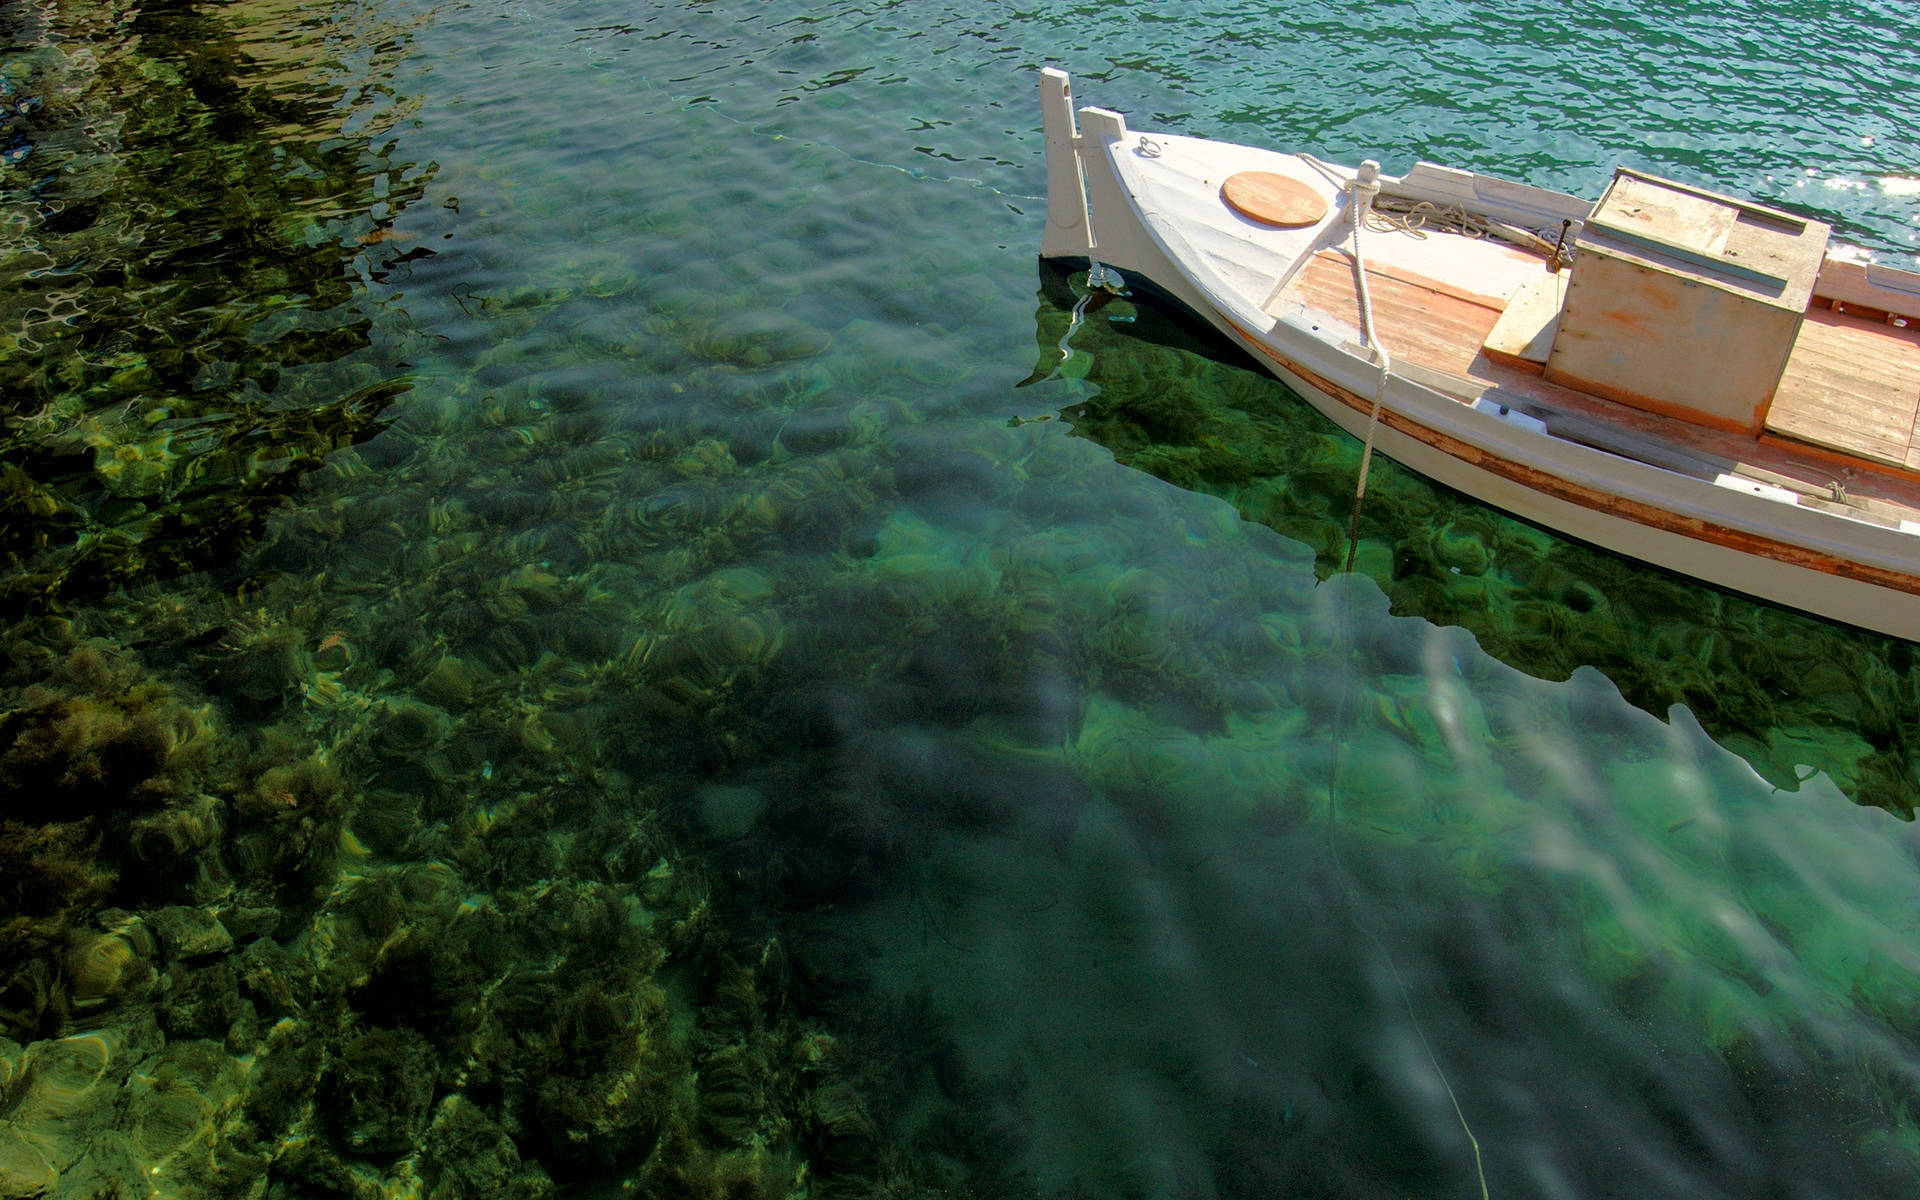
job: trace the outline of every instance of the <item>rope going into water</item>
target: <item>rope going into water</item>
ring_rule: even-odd
[[[1358,531],[1378,423],[1391,370],[1392,357],[1376,333],[1359,231],[1368,221],[1368,211],[1379,190],[1379,163],[1368,159],[1346,185],[1351,203],[1351,254],[1363,344],[1372,352],[1378,373],[1352,508],[1345,573],[1351,576],[1357,551]],[[1450,1101],[1459,1124],[1471,1148],[1482,1200],[1489,1200],[1482,1148],[1423,1028],[1408,987],[1384,941],[1369,928],[1368,935],[1379,945],[1396,983],[1411,1024]],[[1353,681],[1352,659],[1351,592],[1342,622],[1349,625],[1343,639],[1348,660],[1347,691],[1343,693],[1336,724],[1328,787],[1330,839],[1335,818],[1334,801],[1343,732]],[[1332,851],[1336,863],[1339,857],[1336,845]]]
[[[1375,362],[1379,368],[1350,518],[1349,541],[1344,570],[1351,574],[1356,559],[1359,524],[1377,429],[1391,367],[1391,356],[1378,339],[1374,326],[1370,295],[1360,241],[1360,233],[1373,199],[1379,191],[1377,163],[1368,159],[1347,185],[1350,199],[1351,252],[1363,344],[1372,351]]]

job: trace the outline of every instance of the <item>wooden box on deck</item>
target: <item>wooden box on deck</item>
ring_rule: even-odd
[[[1577,239],[1565,304],[1545,370],[1547,379],[1638,407],[1713,427],[1759,433],[1823,263],[1828,225],[1623,168],[1600,199]]]

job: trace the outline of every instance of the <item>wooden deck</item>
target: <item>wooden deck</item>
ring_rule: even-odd
[[[1872,520],[1920,519],[1920,453],[1913,447],[1915,409],[1920,406],[1920,333],[1822,309],[1809,316],[1788,366],[1767,435],[1757,438],[1690,424],[1575,391],[1488,358],[1482,348],[1505,304],[1501,299],[1473,294],[1387,263],[1367,271],[1378,334],[1404,372],[1464,401],[1489,385],[1523,397],[1563,436],[1650,461],[1711,475],[1725,471],[1791,488],[1824,507],[1836,500]],[[1276,315],[1297,303],[1359,327],[1351,262],[1339,253],[1324,250],[1305,266],[1268,310]]]
[[[1915,445],[1916,410],[1920,408],[1920,330],[1898,328],[1881,321],[1814,307],[1806,316],[1766,420],[1767,431],[1895,468],[1920,472],[1920,451]]]

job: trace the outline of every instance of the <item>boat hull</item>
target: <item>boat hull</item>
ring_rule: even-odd
[[[1042,258],[1091,260],[1149,280],[1235,343],[1349,434],[1372,440],[1377,452],[1468,496],[1563,535],[1735,592],[1891,636],[1920,642],[1920,560],[1913,531],[1876,528],[1767,502],[1711,482],[1679,477],[1587,447],[1570,445],[1515,424],[1498,405],[1470,404],[1395,376],[1383,390],[1377,372],[1351,342],[1290,327],[1247,299],[1247,285],[1224,281],[1206,265],[1206,255],[1183,241],[1172,202],[1151,192],[1121,158],[1132,138],[1119,115],[1093,108],[1072,112],[1064,75],[1042,82],[1049,151],[1049,217]],[[1376,391],[1383,395],[1379,420],[1371,420]],[[1159,155],[1144,137],[1136,153]]]

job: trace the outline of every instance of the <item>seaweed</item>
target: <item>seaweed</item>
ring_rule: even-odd
[[[1630,703],[1659,717],[1683,704],[1715,740],[1742,754],[1770,783],[1791,791],[1811,765],[1833,777],[1854,800],[1911,820],[1920,790],[1920,747],[1911,734],[1915,697],[1910,649],[1898,642],[1721,592],[1541,531],[1376,457],[1357,529],[1355,565],[1389,596],[1393,612],[1466,628],[1489,654],[1540,679],[1562,681],[1583,665],[1600,669]],[[1345,570],[1359,446],[1184,309],[1144,293],[1133,298],[1137,321],[1087,320],[1073,336],[1087,363],[1084,393],[1060,412],[1077,434],[1110,448],[1118,460],[1182,487],[1226,498],[1243,516],[1311,546],[1316,575],[1327,579]],[[1193,696],[1218,695],[1217,682],[1202,676],[1187,683],[1165,672],[1203,669],[1191,655],[1143,660],[1139,638],[1117,624],[1107,640],[1111,686],[1130,700],[1151,702],[1150,687]],[[1042,263],[1036,330],[1040,359],[1035,380],[1056,360],[1074,301],[1072,276],[1056,264]],[[1205,728],[1218,714],[1180,702],[1166,712]]]
[[[0,492],[0,609],[16,616],[55,610],[118,588],[222,566],[256,538],[302,476],[332,451],[375,435],[405,379],[336,366],[369,346],[369,322],[352,311],[348,263],[362,248],[285,220],[290,208],[314,211],[343,229],[406,204],[432,176],[393,165],[400,187],[379,196],[359,156],[365,139],[326,138],[302,86],[273,78],[241,16],[135,3],[97,23],[85,15],[49,13],[32,52],[16,59],[8,77],[34,101],[9,110],[17,137],[34,146],[38,183],[8,198],[7,247],[23,266],[0,300],[0,331],[11,348],[0,368],[0,393],[7,396],[6,466]]]
[[[35,686],[22,695],[19,706],[0,717],[0,795],[5,805],[0,816],[27,824],[111,817],[149,804],[166,793],[165,773],[176,748],[177,734],[167,711],[152,711],[153,695],[62,697]]]
[[[511,1136],[482,1109],[458,1093],[442,1099],[425,1136],[421,1154],[423,1178],[427,1186],[427,1195],[438,1200],[479,1200],[484,1197],[499,1197],[503,1200],[542,1200],[555,1192],[553,1182],[539,1165],[525,1162]]]
[[[347,1041],[320,1081],[328,1096],[327,1117],[332,1130],[346,1152],[356,1157],[390,1158],[414,1149],[426,1131],[435,1080],[434,1057],[425,1039],[408,1030],[371,1029]]]

